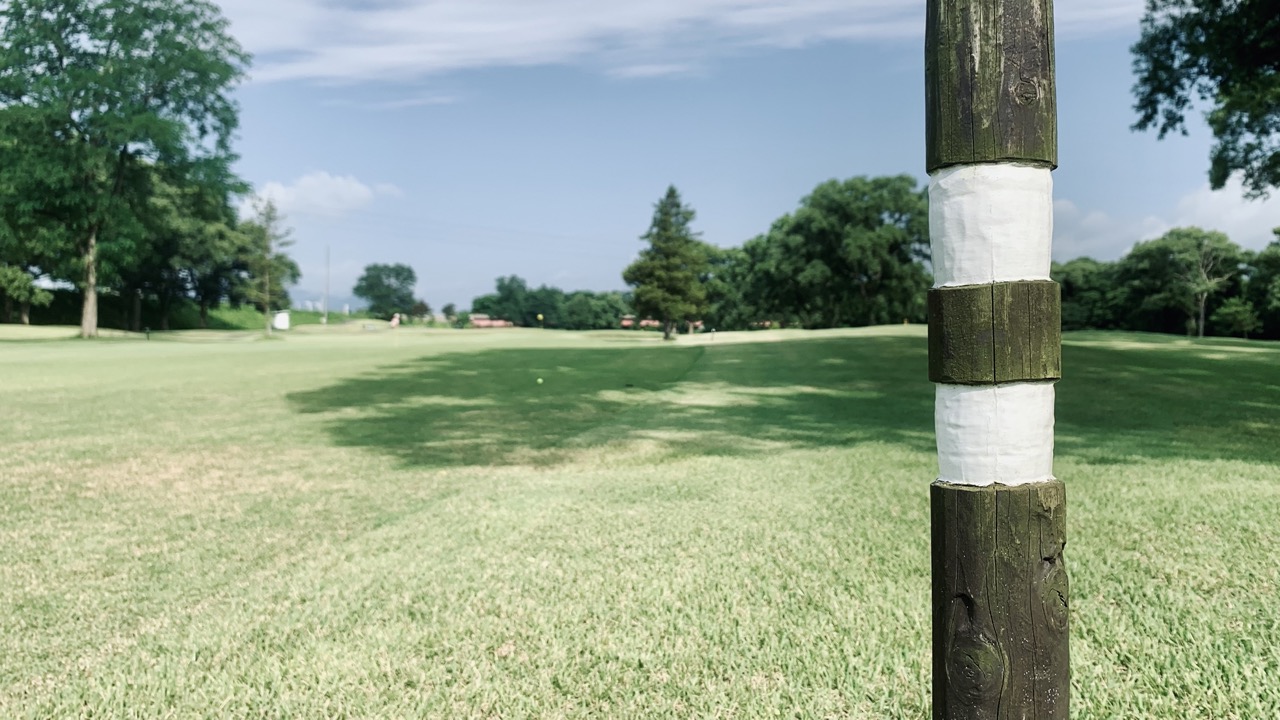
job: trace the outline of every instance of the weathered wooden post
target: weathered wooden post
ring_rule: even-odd
[[[1066,720],[1069,702],[1068,585],[1064,564],[1065,498],[1064,485],[1052,475],[1055,383],[1060,376],[1060,295],[1049,276],[1053,214],[1051,170],[1057,165],[1056,107],[1052,0],[927,0],[926,43],[927,167],[930,177],[930,220],[935,286],[929,295],[930,379],[938,384],[935,415],[940,474],[931,491],[932,512],[933,702],[935,720],[982,719]]]

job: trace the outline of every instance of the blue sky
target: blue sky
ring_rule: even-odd
[[[634,258],[656,201],[671,183],[699,213],[695,226],[710,243],[732,247],[764,231],[822,180],[854,176],[908,173],[924,182],[923,71],[923,3],[892,0],[322,0],[219,0],[236,35],[255,56],[252,79],[237,92],[242,106],[239,171],[261,193],[274,198],[289,218],[303,275],[294,299],[318,298],[324,283],[325,247],[331,248],[332,295],[344,298],[365,265],[374,262],[407,262],[419,276],[418,293],[437,309],[449,301],[465,307],[503,274],[572,289],[621,289],[620,270]],[[1135,242],[1188,223],[1224,231],[1245,247],[1262,248],[1280,222],[1280,197],[1247,203],[1236,186],[1211,193],[1205,179],[1210,138],[1197,118],[1188,138],[1132,133],[1130,46],[1137,36],[1142,0],[1063,0],[1057,3],[1061,167],[1056,173],[1055,258],[1118,258]]]

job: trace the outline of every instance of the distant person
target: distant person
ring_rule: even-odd
[[[390,327],[394,329],[398,327],[400,323],[400,313],[395,313],[392,318],[390,322]]]

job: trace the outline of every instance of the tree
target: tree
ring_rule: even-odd
[[[678,322],[696,320],[705,309],[706,291],[701,276],[708,270],[708,248],[689,227],[696,215],[692,207],[684,205],[677,189],[671,185],[664,196],[656,205],[650,229],[640,238],[650,244],[623,273],[623,280],[635,288],[633,301],[637,313],[661,320],[665,339],[670,339]]]
[[[29,109],[12,106],[5,108],[0,100],[0,264],[19,269],[32,276],[50,275],[61,266],[70,246],[62,218],[69,209],[59,181],[66,178],[65,164],[48,162],[49,156],[39,147],[44,141],[46,128],[38,114]],[[8,278],[14,293],[5,296],[6,308],[16,301],[22,304],[25,319],[29,306],[16,298],[27,291],[18,289],[17,284],[26,285],[15,273]]]
[[[141,308],[144,295],[155,300],[159,314],[159,328],[169,330],[169,318],[175,303],[194,297],[199,308],[201,328],[207,326],[208,309],[230,293],[235,274],[245,272],[243,257],[251,251],[249,238],[237,228],[236,211],[231,202],[232,194],[248,189],[235,178],[217,173],[208,175],[190,171],[175,173],[163,165],[148,166],[149,175],[147,195],[136,199],[145,202],[133,211],[138,220],[137,235],[128,242],[104,246],[100,260],[104,268],[111,270],[120,295],[134,300],[131,318],[125,324],[136,332],[141,329]]]
[[[529,322],[529,318],[536,316],[536,312],[531,312],[528,303],[530,291],[525,280],[515,275],[497,278],[495,293],[480,296],[472,300],[471,313],[487,315],[492,318],[506,320],[521,326],[531,326],[537,321]]]
[[[418,319],[426,322],[430,322],[432,314],[432,310],[429,304],[419,298],[410,309],[408,314],[410,318]]]
[[[924,321],[925,295],[931,281],[922,261],[928,257],[928,205],[923,191],[917,190],[914,178],[903,176],[874,178],[856,177],[844,181],[830,180],[819,185],[801,201],[800,209],[775,221],[770,231],[743,246],[751,266],[746,301],[781,321],[795,320],[808,327],[835,327]]]
[[[1212,104],[1206,118],[1217,142],[1211,151],[1209,176],[1212,187],[1219,190],[1233,173],[1241,173],[1248,196],[1264,196],[1270,188],[1280,185],[1280,14],[1273,0],[1148,0],[1140,39],[1132,48],[1137,79],[1134,89],[1139,117],[1135,130],[1157,129],[1160,138],[1173,131],[1185,132],[1185,114],[1196,100]]]
[[[183,279],[185,290],[198,305],[200,328],[208,327],[208,310],[232,295],[237,282],[247,271],[245,259],[251,252],[252,239],[245,231],[246,225],[240,223],[232,198],[248,191],[249,186],[213,167],[209,173],[189,174],[180,179],[183,183],[173,207],[181,213],[169,220],[178,237],[178,252],[174,261]],[[300,275],[296,264],[285,256],[277,259],[276,279],[297,282]],[[281,283],[277,297],[284,303],[288,296]]]
[[[1173,328],[1169,319],[1159,317],[1165,313],[1181,313],[1185,318],[1185,327],[1189,333],[1204,338],[1210,300],[1226,287],[1227,282],[1239,273],[1245,259],[1241,249],[1220,232],[1208,232],[1198,228],[1176,228],[1157,239],[1138,244],[1117,265],[1117,279],[1130,324],[1139,326],[1133,329],[1154,329],[1169,333]],[[1142,327],[1154,321],[1157,327]]]
[[[298,267],[284,251],[294,243],[290,238],[292,231],[284,223],[284,218],[272,200],[256,196],[252,202],[253,217],[243,223],[240,230],[247,236],[245,261],[248,271],[242,291],[245,299],[259,308],[265,317],[265,328],[268,335],[272,333],[272,313],[275,308],[287,308],[290,303],[284,286],[296,283],[301,276]]]
[[[455,303],[447,303],[442,307],[442,312],[448,324],[452,324],[456,318],[458,314]]]
[[[1258,312],[1261,323],[1261,336],[1273,339],[1280,339],[1280,227],[1275,232],[1277,239],[1265,248],[1254,255],[1249,261],[1248,276],[1245,286],[1245,295],[1254,309]]]
[[[372,264],[367,266],[355,285],[353,293],[369,303],[369,312],[376,316],[389,319],[396,313],[408,314],[415,302],[414,291],[417,282],[416,275],[411,267],[403,264]]]
[[[30,324],[29,310],[31,306],[46,306],[54,299],[51,293],[35,285],[34,279],[29,272],[20,267],[0,263],[0,295],[3,299],[3,315],[0,319],[3,322],[11,322],[12,304],[16,302],[20,305],[21,324]]]
[[[703,279],[707,292],[707,309],[702,319],[710,329],[749,329],[754,323],[763,319],[763,313],[757,306],[758,288],[755,282],[758,278],[752,274],[751,257],[744,248],[711,248],[707,270]]]
[[[1083,257],[1061,264],[1053,263],[1050,277],[1061,286],[1061,315],[1063,330],[1100,329],[1116,328],[1116,294],[1115,265]]]
[[[1261,321],[1254,307],[1246,299],[1239,297],[1233,297],[1225,301],[1213,315],[1212,319],[1215,325],[1225,330],[1230,334],[1246,338],[1261,327]]]
[[[228,32],[228,23],[215,3],[205,0],[10,0],[0,6],[0,115],[14,116],[25,129],[32,170],[20,193],[29,198],[58,198],[48,213],[72,234],[83,294],[81,336],[96,336],[100,244],[129,241],[130,233],[119,231],[131,222],[129,198],[145,192],[145,166],[155,162],[177,170],[210,164],[228,167],[234,159],[229,146],[238,121],[238,107],[229,94],[242,78],[249,59]]]
[[[566,301],[565,293],[558,288],[545,285],[541,285],[536,289],[529,292],[527,298],[525,316],[514,322],[526,327],[547,327],[556,328],[563,327],[564,306]]]
[[[628,305],[620,292],[595,293],[588,291],[577,291],[569,294],[564,304],[559,326],[572,330],[593,330],[619,328],[622,315],[628,314]]]

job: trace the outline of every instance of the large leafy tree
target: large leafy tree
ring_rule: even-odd
[[[100,245],[136,239],[136,195],[147,193],[146,166],[159,163],[179,173],[208,165],[226,169],[234,159],[229,145],[238,122],[238,108],[229,93],[243,77],[249,58],[232,37],[217,5],[207,0],[10,0],[0,5],[0,126],[22,129],[28,172],[15,190],[29,202],[48,203],[34,210],[68,232],[83,293],[81,335],[96,335]]]
[[[749,257],[743,248],[716,248],[712,247],[709,254],[707,271],[704,276],[704,282],[707,292],[707,309],[703,319],[709,329],[745,329],[762,319],[753,299],[753,279]]]
[[[39,146],[44,142],[47,128],[38,113],[27,108],[0,105],[0,264],[32,277],[51,274],[56,271],[68,245],[68,234],[62,222],[63,211],[70,209],[65,195],[61,193],[63,180],[67,177],[65,164],[47,165],[51,153]],[[11,292],[6,294],[5,302],[23,304],[25,321],[28,302],[18,298],[28,292],[18,290],[19,286],[27,287],[27,281],[11,271],[8,275]]]
[[[496,281],[495,292],[477,297],[472,302],[471,312],[509,321],[520,326],[533,326],[537,324],[536,317],[539,311],[534,309],[533,293],[524,279],[516,275],[499,277]]]
[[[1139,41],[1132,47],[1137,82],[1134,88],[1139,116],[1135,129],[1157,129],[1161,138],[1171,131],[1185,131],[1185,115],[1197,101],[1210,104],[1207,121],[1216,139],[1210,160],[1210,181],[1215,190],[1222,187],[1233,173],[1241,173],[1247,193],[1258,197],[1280,184],[1280,10],[1274,0],[1148,0]]]
[[[677,189],[671,185],[656,205],[650,228],[641,238],[650,244],[623,273],[623,280],[635,288],[633,302],[637,313],[659,319],[664,326],[664,339],[670,339],[678,323],[696,320],[705,311],[707,297],[703,277],[707,273],[710,250],[690,227],[696,215],[693,208],[684,204]]]
[[[528,293],[526,315],[515,323],[528,327],[542,327],[559,328],[564,326],[564,315],[566,300],[565,294],[561,289],[543,284]]]
[[[118,262],[122,294],[134,296],[136,303],[131,324],[136,332],[140,323],[140,300],[145,293],[156,301],[161,329],[168,330],[170,311],[180,298],[193,298],[199,308],[201,327],[207,327],[208,310],[230,295],[236,282],[247,270],[247,258],[254,254],[253,239],[238,226],[235,209],[231,203],[232,193],[247,189],[233,179],[220,175],[205,176],[188,172],[174,175],[162,167],[152,167],[152,188],[145,206],[139,211],[142,221],[141,237],[128,245],[133,257]],[[283,268],[277,279],[287,278],[288,272]]]
[[[372,264],[367,266],[354,287],[353,294],[369,302],[369,312],[373,315],[389,319],[396,313],[408,314],[415,304],[414,291],[417,281],[416,274],[410,266],[402,264]]]
[[[749,299],[765,314],[785,322],[794,320],[808,327],[833,327],[923,321],[925,310],[924,299],[931,280],[922,262],[928,255],[928,206],[924,191],[918,190],[914,179],[906,175],[874,178],[856,177],[843,181],[831,180],[818,185],[795,212],[778,219],[767,234],[748,242],[744,249],[752,264]]]
[[[1238,280],[1247,258],[1241,248],[1229,240],[1225,234],[1192,227],[1174,229],[1159,238],[1138,244],[1117,264],[1116,275],[1129,328],[1170,331],[1176,328],[1179,315],[1188,333],[1204,338],[1212,300],[1225,291],[1233,280]]]
[[[623,294],[619,292],[596,293],[588,291],[577,291],[569,294],[563,308],[560,326],[572,330],[592,330],[618,328],[622,317],[631,311]]]

